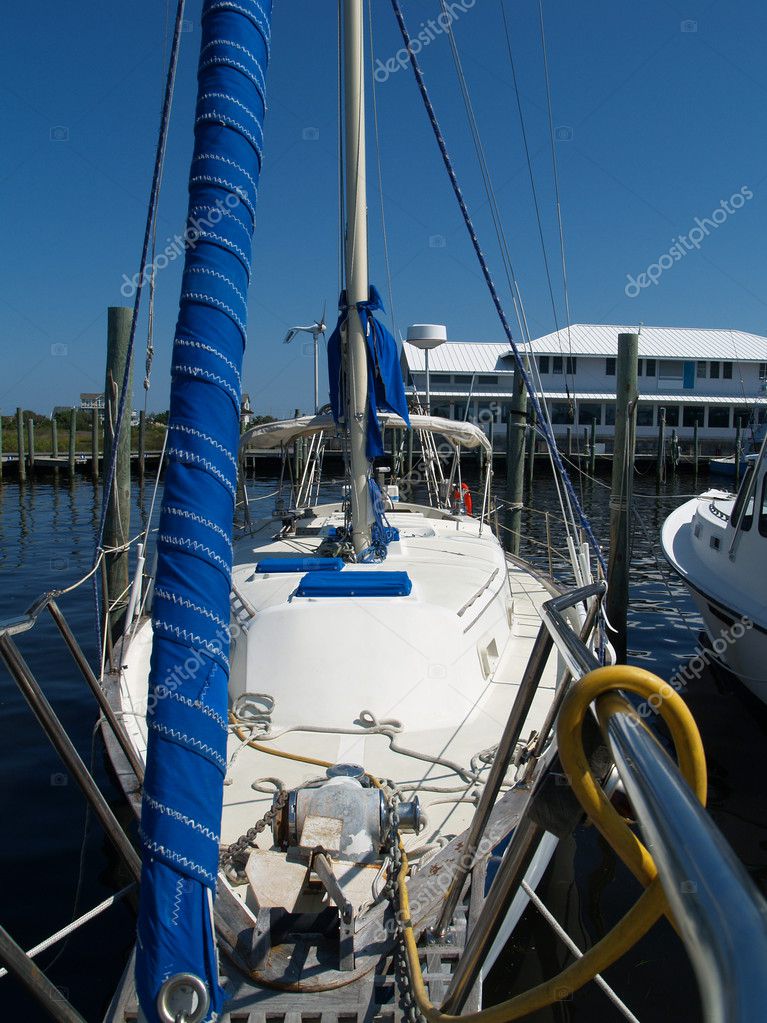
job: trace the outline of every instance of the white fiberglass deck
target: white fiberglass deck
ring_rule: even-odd
[[[275,704],[268,721],[252,737],[274,749],[326,761],[359,763],[376,776],[394,780],[407,799],[417,792],[428,817],[427,829],[408,843],[418,846],[459,833],[468,824],[487,764],[480,756],[498,742],[540,624],[538,608],[552,594],[530,570],[510,561],[489,528],[470,518],[405,504],[388,517],[400,533],[383,564],[346,566],[343,571],[407,571],[413,588],[408,597],[298,597],[295,592],[304,572],[256,573],[255,566],[263,557],[313,556],[331,526],[343,526],[341,507],[317,507],[287,536],[278,535],[280,522],[256,523],[252,533],[235,542],[233,582],[233,635],[230,704],[244,692],[268,696]],[[222,843],[232,842],[264,814],[278,783],[290,788],[323,774],[323,769],[251,749],[232,733],[229,742],[230,764],[225,791]],[[131,736],[142,755],[146,746],[145,706],[151,635],[150,623],[145,621],[129,648],[119,696]],[[523,736],[540,725],[554,691],[556,656],[550,659]]]

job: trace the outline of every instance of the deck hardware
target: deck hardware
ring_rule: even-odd
[[[162,1023],[200,1023],[206,1017],[210,1003],[209,992],[204,982],[192,973],[179,973],[165,981],[158,994],[156,1004],[158,1014]],[[173,1001],[190,1000],[196,996],[196,1006],[190,1010],[177,1007]]]

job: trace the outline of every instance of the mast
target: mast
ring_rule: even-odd
[[[359,553],[371,544],[368,480],[369,464],[366,452],[368,405],[367,383],[368,379],[365,331],[355,303],[367,301],[369,297],[367,227],[363,15],[363,0],[344,0],[344,63],[346,207],[345,260],[348,315],[346,323],[345,357],[347,374],[348,397],[346,402],[351,464],[351,501],[352,535],[355,551]]]

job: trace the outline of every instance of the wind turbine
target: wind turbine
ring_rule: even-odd
[[[310,333],[313,338],[314,370],[314,406],[315,416],[319,411],[319,384],[318,380],[319,366],[319,338],[325,335],[326,331],[325,315],[326,307],[325,303],[321,317],[311,325],[305,326],[296,326],[289,329],[285,336],[284,343],[289,344],[300,333]]]

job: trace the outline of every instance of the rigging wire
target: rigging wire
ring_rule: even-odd
[[[178,0],[177,4],[173,38],[168,68],[149,200],[126,359],[125,370],[122,381],[116,419],[112,451],[102,495],[102,507],[95,545],[94,560],[100,556],[104,534],[107,510],[115,476],[116,457],[128,393],[137,326],[140,309],[144,278],[146,273],[151,233],[157,212],[164,160],[182,31],[185,0]],[[94,606],[97,635],[100,641],[99,613],[100,603],[97,581],[94,576]]]
[[[392,333],[396,340],[399,335],[395,311],[385,212],[380,137],[379,127],[375,71],[375,59],[373,25],[372,0],[368,0],[368,21],[371,70],[371,91],[377,171],[377,177],[382,233],[383,250],[389,302],[389,312],[392,325]]]
[[[406,25],[399,0],[391,0],[392,6],[426,111],[467,230],[494,305],[535,410],[540,421],[554,461],[580,522],[602,570],[606,573],[606,561],[559,454],[550,424],[545,418],[530,376],[524,365],[524,361],[515,340],[467,206],[433,106],[430,99],[421,68],[413,48],[411,38]]]
[[[445,0],[441,0],[453,60],[460,86],[469,124],[483,179],[487,201],[490,209],[520,332],[524,341],[529,344],[532,340],[529,329],[520,286],[514,270],[507,239],[481,137],[456,41],[452,28],[452,21]],[[572,533],[577,534],[576,518],[568,498],[567,491],[561,489],[554,463],[549,452],[558,499],[563,509],[569,511],[572,519]],[[548,409],[543,398],[543,389],[539,371],[534,359],[528,359],[528,370],[533,365],[533,374],[547,417]]]

